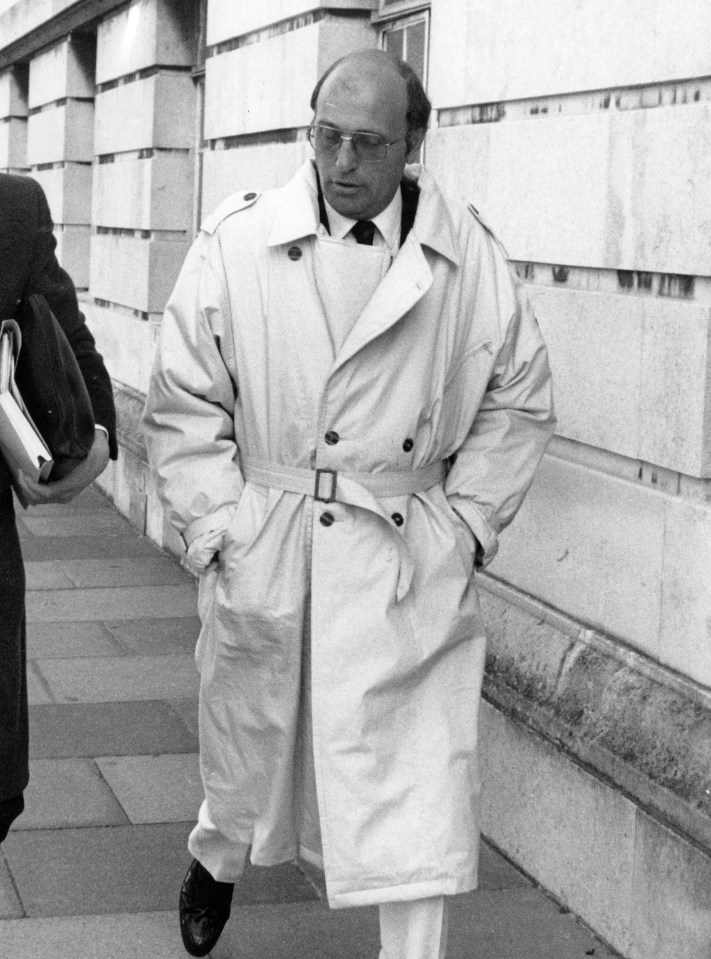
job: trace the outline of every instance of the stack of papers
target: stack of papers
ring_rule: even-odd
[[[53,465],[51,454],[28,412],[15,383],[14,374],[16,358],[19,352],[20,336],[19,328],[14,320],[6,320],[0,327],[0,449],[10,469],[17,491],[17,473],[21,471],[37,482],[48,479]]]

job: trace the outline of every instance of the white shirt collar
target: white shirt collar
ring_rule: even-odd
[[[386,208],[371,220],[377,228],[373,242],[373,246],[386,245],[393,256],[398,252],[400,241],[402,206],[402,198],[400,189],[398,187],[393,198]],[[332,207],[324,196],[324,202],[327,213],[331,236],[338,239],[345,239],[357,220],[342,216]]]

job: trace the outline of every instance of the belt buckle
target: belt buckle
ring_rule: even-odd
[[[331,503],[335,501],[336,497],[337,475],[337,471],[328,468],[316,469],[314,492],[314,500],[318,502]],[[320,495],[321,487],[321,475],[328,474],[331,479],[330,492],[328,496],[324,496]]]

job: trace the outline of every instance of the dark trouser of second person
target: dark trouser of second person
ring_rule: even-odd
[[[28,717],[26,671],[26,636],[24,602],[25,594],[25,576],[20,546],[15,521],[12,492],[9,488],[0,492],[0,843],[4,840],[11,825],[24,808],[23,792],[28,780]]]

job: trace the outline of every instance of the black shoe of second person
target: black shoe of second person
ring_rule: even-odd
[[[184,946],[190,955],[198,957],[206,956],[217,942],[230,915],[234,884],[216,881],[210,874],[197,860],[193,859],[182,884],[179,901],[180,930]]]
[[[24,798],[22,792],[18,795],[7,799],[0,800],[0,844],[4,841],[13,822],[24,810]]]

